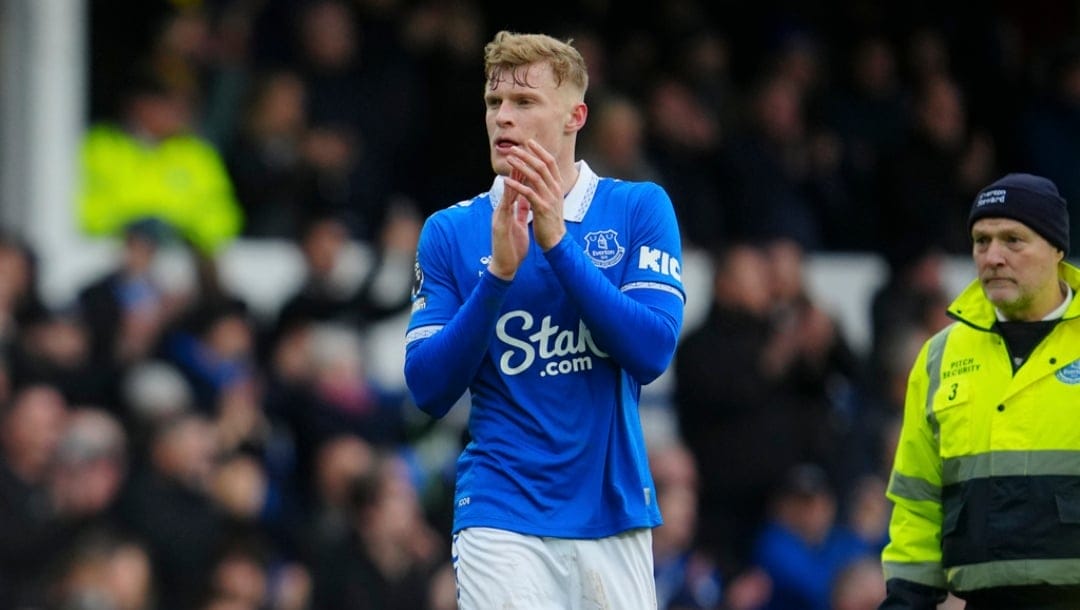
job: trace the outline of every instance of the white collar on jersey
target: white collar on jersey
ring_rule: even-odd
[[[581,222],[586,214],[592,202],[595,193],[599,178],[583,159],[575,164],[578,170],[578,179],[574,186],[564,198],[564,220],[572,222]],[[497,176],[490,190],[489,195],[493,209],[497,206],[502,197],[504,186],[504,180],[503,176]],[[532,214],[530,210],[528,221],[532,221]]]

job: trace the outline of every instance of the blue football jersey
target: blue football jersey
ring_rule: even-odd
[[[475,526],[493,527],[526,534],[570,538],[595,538],[661,523],[638,412],[640,383],[612,357],[586,324],[579,309],[561,282],[576,280],[559,276],[533,239],[529,253],[506,290],[480,364],[467,386],[471,394],[470,441],[458,460],[453,531]],[[583,256],[617,289],[610,294],[665,304],[677,337],[685,296],[681,280],[681,241],[671,201],[660,186],[598,177],[583,160],[578,162],[579,179],[565,199],[564,214],[568,235]],[[504,189],[499,176],[489,192],[435,213],[426,221],[418,247],[412,314],[405,343],[409,347],[438,333],[456,315],[486,273],[491,254],[491,217]],[[642,343],[632,347],[657,359],[661,371],[670,360],[673,350]],[[425,371],[409,385],[422,384]],[[619,316],[619,307],[612,306],[611,316]]]

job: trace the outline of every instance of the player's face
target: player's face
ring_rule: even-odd
[[[1056,264],[1062,259],[1062,253],[1025,224],[1008,218],[983,218],[975,222],[972,228],[973,254],[982,287],[988,299],[1011,320],[1038,320],[1059,303],[1060,289]]]
[[[484,98],[486,107],[486,124],[490,147],[492,167],[497,174],[507,175],[511,172],[507,156],[512,147],[523,145],[531,137],[557,158],[566,138],[573,108],[573,93],[568,85],[558,86],[550,66],[543,61],[500,72],[486,85]]]

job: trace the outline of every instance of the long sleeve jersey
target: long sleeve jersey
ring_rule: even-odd
[[[506,282],[486,272],[491,254],[491,216],[503,193],[503,179],[498,177],[490,191],[431,215],[423,228],[418,248],[412,314],[406,337],[405,378],[418,407],[439,418],[468,390],[471,398],[469,441],[458,460],[453,531],[478,525],[533,535],[572,538],[595,538],[660,524],[638,411],[640,387],[658,377],[671,362],[681,327],[685,295],[681,280],[681,248],[678,227],[669,197],[658,185],[600,178],[583,162],[579,162],[579,179],[563,203],[568,233],[558,245],[543,253],[534,240],[513,281]]]

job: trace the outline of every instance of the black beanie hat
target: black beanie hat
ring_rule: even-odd
[[[986,217],[1005,217],[1021,222],[1046,239],[1049,243],[1067,253],[1069,249],[1069,217],[1065,200],[1061,197],[1055,184],[1047,178],[1023,173],[1010,173],[981,190],[976,197],[970,212],[968,225],[969,231],[976,220]]]

